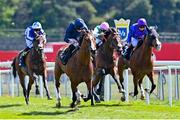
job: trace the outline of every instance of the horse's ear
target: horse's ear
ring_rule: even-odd
[[[147,27],[147,30],[150,35],[151,32],[151,28],[149,27]]]
[[[156,26],[155,24],[154,29],[157,30],[158,28],[157,24]]]

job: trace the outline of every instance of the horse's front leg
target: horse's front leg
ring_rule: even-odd
[[[138,80],[134,75],[133,77],[134,89],[134,93],[130,93],[130,95],[134,97],[137,96],[138,92]]]
[[[141,91],[141,100],[144,100],[145,98],[145,94],[142,84],[143,79],[142,77],[139,81],[139,87]]]
[[[25,99],[26,101],[27,106],[29,103],[29,96],[32,85],[34,82],[34,81],[30,76],[28,85],[27,90],[27,94]]]
[[[124,87],[122,83],[121,82],[121,86],[119,82],[118,83],[117,73],[116,75],[114,68],[113,70],[112,68],[110,73],[113,78],[114,79],[116,83],[120,93],[125,93]]]
[[[90,80],[86,82],[87,88],[88,90],[88,94],[87,98],[83,98],[85,102],[89,100],[90,98],[91,100],[91,105],[94,105],[93,90],[92,89],[92,81]]]
[[[102,77],[106,75],[104,74],[102,69],[99,69],[95,71],[94,78],[92,82],[92,87],[93,85],[92,89],[93,95],[96,102],[99,103],[100,101],[100,100],[95,91],[96,90],[94,90],[99,82],[100,81],[101,83],[101,80],[105,77]],[[102,85],[105,85],[103,84],[99,84],[99,92],[98,90],[99,94],[101,94]]]
[[[35,77],[34,75],[33,77],[35,84],[35,94],[38,95],[40,94],[38,81],[39,80],[37,76]]]
[[[50,94],[47,83],[47,72],[46,69],[43,75],[42,74],[44,87],[45,88],[47,97],[48,100],[52,100],[52,96],[51,98]]]
[[[122,87],[122,91],[123,91],[124,91],[124,92],[121,93],[124,95],[121,97],[121,101],[125,101],[125,93],[124,86],[123,81],[124,83],[123,70],[120,70],[118,71],[120,83]]]
[[[153,72],[149,72],[151,73],[147,74],[148,77],[151,82],[152,86],[151,87],[150,94],[153,92],[156,87],[155,83],[154,82],[153,76]]]
[[[73,94],[72,98],[72,102],[70,106],[72,108],[76,107],[76,104],[75,104],[77,100],[77,98],[76,94],[78,91],[77,87],[77,83],[75,83],[71,82],[72,96]]]
[[[38,87],[39,87],[38,82],[38,77],[34,72],[33,74],[32,68],[29,67],[28,72],[29,76],[35,83],[35,91],[36,95],[40,94]]]

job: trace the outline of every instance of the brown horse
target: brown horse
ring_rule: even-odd
[[[118,71],[120,79],[121,85],[124,85],[122,84],[124,80],[123,75],[123,70],[128,68],[127,67],[128,65],[131,69],[133,77],[134,89],[133,97],[134,95],[135,97],[138,93],[138,87],[137,89],[138,83],[141,91],[141,99],[144,99],[145,96],[143,87],[142,86],[142,81],[145,75],[147,75],[152,84],[151,88],[150,93],[152,93],[156,86],[153,79],[153,67],[152,52],[152,48],[156,48],[154,49],[159,50],[161,49],[161,43],[158,39],[159,35],[158,34],[154,28],[150,28],[152,29],[148,29],[148,35],[146,35],[144,40],[142,42],[141,46],[134,50],[131,56],[129,61],[127,61],[121,56],[119,57],[118,64]]]
[[[117,32],[114,28],[110,28],[105,34],[105,41],[103,45],[101,45],[97,51],[96,62],[95,74],[93,82],[93,86],[95,87],[98,83],[104,79],[105,75],[110,74],[112,76],[116,83],[120,93],[123,93],[125,96],[124,91],[118,80],[117,75],[117,71],[116,73],[115,67],[117,67],[117,59],[115,59],[114,54],[115,50],[121,51],[120,50],[122,49],[121,40]]]
[[[26,66],[24,67],[20,67],[19,64],[19,58],[21,53],[16,57],[14,59],[12,64],[13,70],[13,74],[15,78],[16,76],[16,70],[19,76],[20,82],[20,83],[23,89],[23,92],[27,106],[29,103],[29,96],[32,85],[35,81],[36,87],[36,93],[38,93],[39,92],[38,87],[38,83],[37,75],[41,75],[43,79],[44,87],[46,91],[47,97],[48,99],[52,99],[49,92],[47,84],[47,75],[46,64],[45,55],[43,51],[46,39],[45,41],[45,39],[43,35],[37,35],[36,33],[36,37],[33,43],[33,47],[30,51],[25,58],[25,62]],[[26,91],[25,83],[25,79],[24,81],[26,75],[30,76],[29,77],[29,81],[28,86]]]
[[[96,49],[95,38],[92,33],[91,31],[85,31],[82,33],[82,37],[80,39],[82,42],[79,50],[71,57],[66,65],[63,65],[60,60],[59,57],[63,50],[60,50],[57,55],[55,65],[55,71],[54,69],[55,75],[55,84],[57,91],[57,102],[56,106],[59,107],[61,106],[61,97],[59,89],[60,85],[60,80],[59,82],[60,76],[65,72],[70,79],[71,82],[72,96],[73,94],[71,106],[72,108],[76,106],[78,104],[80,97],[77,87],[81,82],[85,82],[89,93],[87,98],[85,98],[86,101],[90,99],[91,99],[91,105],[94,105],[92,92],[92,82],[91,78],[93,74],[93,66],[91,58],[91,51],[92,49]]]

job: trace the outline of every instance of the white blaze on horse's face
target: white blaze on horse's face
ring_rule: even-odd
[[[40,48],[44,48],[44,39],[40,39],[39,42],[38,47]]]
[[[94,38],[93,36],[89,36],[91,37],[89,38],[91,42],[91,48],[93,51],[96,50],[96,45],[94,41],[93,42]]]
[[[156,39],[156,50],[160,51],[161,49],[161,43],[157,37]]]

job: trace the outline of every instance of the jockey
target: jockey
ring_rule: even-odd
[[[64,54],[66,55],[62,55],[60,59],[61,59],[62,63],[63,64],[65,65],[70,57],[71,57],[73,53],[74,53],[78,50],[81,43],[80,43],[81,41],[79,39],[81,35],[82,30],[88,30],[88,28],[83,19],[79,18],[77,18],[74,22],[70,23],[66,30],[64,41],[68,43],[70,43],[69,48],[66,50],[65,50]],[[66,53],[67,51],[67,55]]]
[[[29,50],[33,47],[33,41],[34,41],[36,36],[35,32],[39,34],[40,35],[44,35],[44,39],[45,37],[46,38],[46,35],[43,29],[42,30],[42,26],[40,22],[34,22],[32,25],[32,26],[27,27],[25,31],[26,48],[21,52],[19,62],[19,66],[21,66],[25,65],[24,63],[24,59]],[[45,43],[46,43],[46,39],[45,39]]]
[[[106,22],[102,22],[101,24],[96,26],[93,31],[93,35],[94,34],[96,38],[96,42],[97,48],[98,48],[102,45],[104,41],[103,42],[104,38],[104,34],[109,28],[109,24]]]
[[[147,30],[148,28],[146,20],[147,19],[141,18],[139,19],[138,19],[137,23],[133,24],[130,28],[127,41],[128,45],[128,49],[126,50],[125,55],[124,53],[126,59],[129,60],[130,58],[131,51],[132,51],[134,47],[138,47],[142,42],[138,42],[141,40],[144,40],[144,37],[148,34],[148,30]]]

